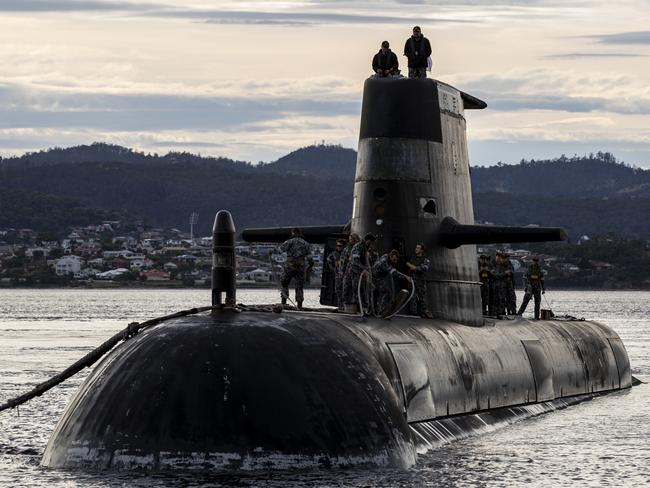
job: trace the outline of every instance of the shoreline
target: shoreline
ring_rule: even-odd
[[[191,290],[210,290],[210,285],[204,285],[186,286],[181,283],[157,282],[146,283],[138,282],[125,282],[97,281],[97,282],[77,284],[72,286],[50,285],[8,285],[4,283],[0,283],[0,290],[18,290],[41,289],[64,290],[110,290],[143,289],[151,290],[160,289],[167,290],[171,289],[176,290],[184,289]],[[562,286],[548,290],[552,293],[562,291],[591,291],[614,292],[618,291],[627,292],[650,292],[650,287],[646,288],[631,287],[629,288],[621,287],[613,288],[579,287]],[[238,283],[236,288],[241,290],[258,289],[279,290],[279,284],[273,283],[249,283]],[[321,289],[320,284],[305,284],[304,289],[315,290]],[[517,288],[515,293],[524,294],[524,289]]]
[[[147,284],[140,282],[125,282],[98,281],[90,283],[81,283],[73,285],[44,285],[40,284],[34,285],[11,285],[0,283],[0,290],[37,289],[45,289],[76,290],[83,289],[93,290],[138,289],[185,289],[210,290],[211,286],[202,284],[191,286],[183,285],[182,282],[152,282]],[[279,290],[279,284],[275,283],[237,283],[237,289],[262,289]],[[320,284],[305,284],[304,289],[321,289]]]

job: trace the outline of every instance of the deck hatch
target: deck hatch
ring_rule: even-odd
[[[522,342],[527,354],[535,382],[536,398],[536,403],[555,399],[553,380],[553,370],[544,351],[542,344],[539,340],[523,340]]]
[[[435,407],[426,363],[420,350],[416,344],[386,344],[391,352],[399,374],[404,404],[408,422],[417,422],[435,418]]]

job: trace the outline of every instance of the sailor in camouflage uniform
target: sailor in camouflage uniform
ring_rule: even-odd
[[[518,315],[522,315],[532,296],[534,299],[534,318],[539,320],[540,316],[541,295],[545,293],[545,287],[543,273],[539,264],[539,259],[536,255],[532,260],[525,275],[526,283],[524,298],[522,303],[518,311]]]
[[[327,263],[328,268],[335,278],[335,302],[338,308],[342,308],[343,299],[342,288],[342,281],[343,277],[341,272],[343,261],[344,248],[346,241],[338,238],[335,249],[328,254]]]
[[[300,229],[294,228],[292,231],[292,237],[279,246],[280,251],[286,253],[287,258],[281,278],[281,296],[282,304],[286,304],[289,294],[288,286],[293,278],[295,281],[295,296],[298,309],[302,309],[302,304],[304,299],[304,295],[303,291],[308,258],[310,257],[310,245],[303,237]]]
[[[517,313],[516,302],[515,283],[514,268],[508,253],[503,253],[503,256],[506,267],[505,291],[506,313],[509,315],[514,315]]]
[[[353,232],[349,237],[347,245],[344,248],[341,254],[341,263],[338,277],[341,283],[342,293],[342,307],[347,303],[354,303],[354,296],[356,296],[356,292],[353,292],[351,280],[351,275],[348,271],[350,268],[352,256],[352,249],[360,240],[359,236]]]
[[[415,249],[415,257],[406,263],[413,281],[413,285],[415,289],[415,293],[410,305],[411,313],[417,316],[431,318],[432,317],[427,307],[427,287],[426,274],[429,270],[430,266],[430,261],[425,254],[425,247],[423,243],[417,243]]]
[[[489,256],[481,254],[479,262],[479,279],[481,283],[481,293],[482,311],[483,315],[487,315],[489,311],[490,285],[492,273],[490,265]]]
[[[375,236],[370,233],[365,235],[363,241],[357,243],[352,247],[351,254],[351,258],[346,270],[345,281],[349,288],[344,293],[347,305],[353,305],[358,304],[358,292],[360,279],[364,270],[371,271],[371,266],[370,257],[375,240]],[[364,309],[368,310],[368,303],[363,303]]]
[[[406,281],[410,281],[410,278],[397,270],[396,266],[399,260],[399,252],[392,249],[390,253],[382,255],[372,267],[373,278],[374,284],[375,300],[377,304],[377,314],[383,316],[387,315],[391,309],[395,295],[395,282],[398,277]]]
[[[499,251],[496,255],[496,263],[494,271],[494,278],[495,282],[494,291],[495,309],[494,311],[497,316],[506,315],[506,301],[507,287],[506,283],[507,279],[508,264],[506,263],[507,259],[503,257],[503,253]]]

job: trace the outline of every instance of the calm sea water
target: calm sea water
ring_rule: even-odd
[[[521,421],[495,431],[448,444],[420,457],[415,467],[409,470],[361,470],[297,472],[233,476],[147,475],[128,473],[85,473],[41,468],[38,463],[50,435],[67,402],[88,372],[86,371],[15,411],[0,413],[0,488],[30,486],[42,488],[83,487],[183,487],[187,486],[288,487],[340,487],[549,486],[650,486],[650,385],[645,384],[628,391],[604,396],[560,411]],[[209,292],[189,290],[0,290],[0,402],[25,391],[63,369],[131,321],[141,320],[209,303]],[[556,292],[547,294],[553,311],[604,322],[618,332],[627,347],[634,375],[644,381],[650,381],[650,292]],[[238,298],[243,303],[270,303],[277,300],[275,290],[240,290]],[[306,297],[306,305],[317,305],[317,292],[311,290]]]

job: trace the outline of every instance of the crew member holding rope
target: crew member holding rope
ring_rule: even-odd
[[[425,318],[433,318],[427,307],[427,287],[426,274],[429,270],[430,266],[430,261],[425,254],[425,245],[422,243],[417,243],[415,249],[415,256],[411,259],[407,261],[406,265],[409,269],[415,289],[415,299],[410,302],[410,310],[412,314]]]
[[[351,254],[351,259],[349,265],[346,270],[346,279],[354,291],[358,290],[362,274],[364,271],[371,271],[371,266],[370,257],[374,243],[376,239],[372,233],[368,233],[364,237],[362,241],[357,243],[352,247]],[[346,296],[346,304],[347,308],[356,313],[356,306],[359,305],[357,298],[358,294],[353,292],[350,296]],[[366,293],[361,295],[365,303],[360,303],[364,310],[368,310],[371,302],[364,300],[367,293],[367,288]]]
[[[411,282],[411,278],[398,271],[396,268],[400,256],[398,251],[393,248],[389,253],[382,255],[372,269],[375,285],[375,290],[377,305],[377,313],[381,316],[386,316],[393,306],[393,302],[396,295],[396,280]]]

